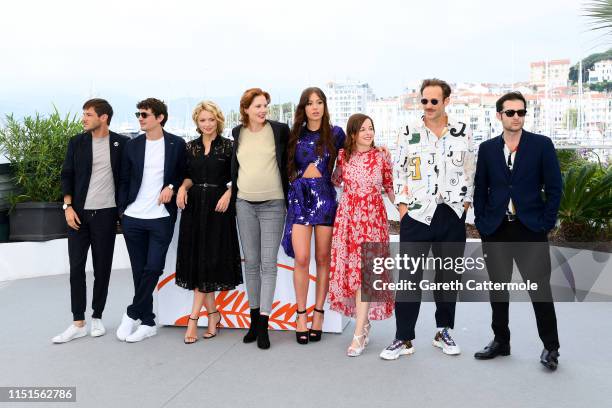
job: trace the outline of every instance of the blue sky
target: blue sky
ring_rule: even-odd
[[[578,0],[448,1],[378,1],[312,0],[307,2],[273,1],[234,1],[216,2],[183,0],[175,3],[154,0],[142,2],[63,0],[58,2],[20,0],[4,2],[0,24],[0,117],[9,112],[48,111],[54,102],[63,110],[79,111],[83,100],[92,95],[102,96],[123,106],[149,96],[172,100],[183,97],[198,99],[218,98],[226,107],[236,103],[246,87],[259,86],[269,90],[275,102],[296,100],[304,87],[347,78],[369,81],[377,96],[399,95],[406,85],[435,75],[453,82],[506,82],[527,80],[530,61],[545,59],[570,58],[574,63],[579,58],[608,48],[609,38],[587,31],[587,19],[580,16],[583,2]]]

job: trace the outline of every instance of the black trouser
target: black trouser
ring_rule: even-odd
[[[172,216],[154,219],[143,219],[135,218],[124,215],[122,219],[123,232],[131,263],[135,292],[132,304],[127,307],[127,315],[134,320],[140,319],[143,325],[154,326],[155,315],[153,311],[153,293],[164,268],[167,251],[173,235],[175,220]]]
[[[409,245],[401,251],[411,257],[427,256],[431,248],[434,257],[440,258],[450,257],[454,258],[463,257],[466,239],[465,220],[465,212],[460,219],[453,210],[446,204],[438,204],[430,226],[413,219],[407,214],[402,218],[400,228],[400,242],[421,243]],[[415,336],[415,328],[420,308],[421,289],[418,289],[409,295],[411,301],[404,301],[399,293],[395,304],[396,326],[396,339],[403,340],[413,340]],[[450,290],[442,292],[434,290],[434,299],[436,303],[435,319],[437,327],[454,327],[456,296],[456,291]],[[436,265],[435,281],[438,283],[443,282],[460,281],[461,275],[451,271],[444,271]],[[400,274],[400,280],[408,280],[416,283],[417,287],[423,276],[423,268],[419,267],[411,276],[410,271],[402,270]],[[442,243],[453,242],[460,244],[448,245]]]
[[[498,229],[491,235],[482,237],[483,245],[483,254],[486,254],[486,265],[491,281],[504,283],[511,281],[514,260],[524,281],[528,279],[538,285],[538,290],[530,293],[535,314],[539,336],[543,343],[545,348],[549,350],[557,350],[559,346],[556,315],[550,286],[551,264],[547,234],[543,232],[532,232],[517,219],[513,221],[504,220]],[[495,337],[495,341],[506,344],[510,343],[509,316],[509,291],[491,291],[492,327]],[[529,245],[530,242],[537,242],[543,244]],[[509,244],[505,245],[499,243],[513,243],[519,243],[515,245]]]
[[[113,258],[117,217],[117,208],[108,208],[97,210],[85,210],[79,213],[81,223],[78,231],[68,227],[68,246],[70,269],[71,301],[71,307],[74,321],[85,320],[86,298],[87,289],[85,270],[88,252],[91,245],[94,279],[93,298],[92,302],[93,318],[101,318],[106,302]]]

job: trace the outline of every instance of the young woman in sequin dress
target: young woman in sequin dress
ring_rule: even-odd
[[[328,290],[332,228],[337,208],[336,192],[331,181],[331,175],[338,150],[344,145],[345,135],[341,128],[330,124],[329,114],[325,94],[318,88],[312,87],[303,91],[295,114],[295,118],[288,144],[288,168],[290,184],[288,194],[288,206],[282,245],[287,254],[295,259],[294,266],[294,283],[297,307],[296,322],[296,339],[298,343],[303,344],[321,339],[323,320],[323,309]],[[306,312],[309,283],[309,268],[311,253],[311,239],[314,231],[315,241],[316,281],[315,305],[313,313],[311,330],[307,328],[308,317]]]

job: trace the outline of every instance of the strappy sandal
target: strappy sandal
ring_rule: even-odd
[[[207,332],[203,335],[203,339],[210,339],[216,337],[222,318],[218,310],[207,314],[209,315],[208,316],[208,328]],[[216,324],[212,327],[215,327],[216,330],[214,334],[209,331],[211,327],[210,323],[210,316],[215,315],[213,314],[217,314],[219,315],[219,319]]]
[[[317,342],[321,340],[322,336],[322,329],[319,330],[311,329],[309,331],[309,340],[313,342]],[[314,312],[317,312],[324,316],[324,310],[314,308]],[[321,328],[323,324],[324,323],[321,323]]]
[[[365,334],[362,334],[358,336],[354,335],[353,340],[357,342],[357,347],[353,347],[352,345],[349,346],[347,350],[347,356],[352,357],[356,357],[361,355],[366,347],[365,338],[367,338]]]
[[[368,320],[367,324],[364,325],[363,330],[365,337],[364,345],[367,346],[369,343],[369,335],[371,327],[371,321]]]
[[[296,316],[296,330],[295,335],[296,333],[296,339],[297,343],[302,344],[307,344],[309,340],[308,336],[309,332],[308,330],[304,331],[297,331],[297,322],[299,317],[300,316]],[[299,315],[305,314],[308,310],[304,310],[300,311],[298,310],[295,312]]]
[[[193,344],[198,341],[198,337],[197,334],[194,338],[194,336],[185,336],[184,339],[184,344],[191,345],[189,344]],[[197,331],[197,322],[199,319],[199,317],[193,318],[190,316],[189,315],[189,320],[191,321],[195,321],[196,323],[196,333]]]

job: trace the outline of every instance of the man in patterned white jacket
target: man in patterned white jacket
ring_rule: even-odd
[[[446,114],[445,109],[450,101],[451,88],[446,82],[438,79],[425,79],[420,87],[421,101],[424,111],[422,119],[415,124],[406,126],[399,134],[394,164],[394,184],[396,199],[400,214],[400,240],[403,244],[401,251],[411,257],[427,256],[431,248],[435,258],[462,257],[466,240],[465,219],[472,197],[475,162],[470,128],[466,123],[455,121]],[[384,359],[391,360],[414,353],[412,342],[415,337],[415,327],[420,307],[421,293],[418,284],[422,279],[423,271],[421,268],[400,271],[400,279],[415,281],[417,289],[406,293],[396,292],[396,338],[379,356]],[[434,291],[436,306],[435,316],[437,328],[432,344],[442,349],[445,354],[454,355],[461,353],[449,331],[454,327],[455,306],[457,290]],[[436,283],[457,281],[461,279],[461,275],[436,264]]]

